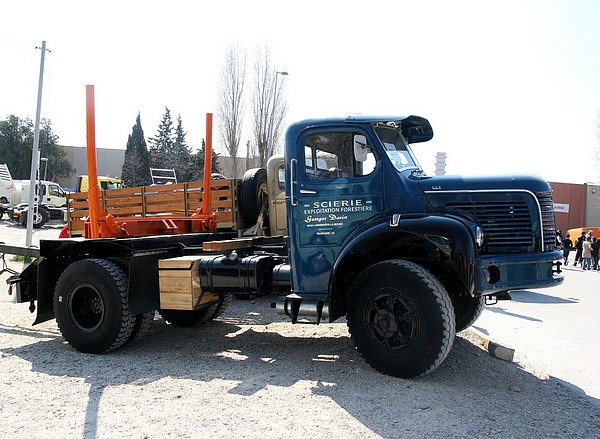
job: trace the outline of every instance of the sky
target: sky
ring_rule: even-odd
[[[282,79],[288,106],[286,125],[305,118],[362,113],[378,115],[419,115],[430,120],[435,133],[432,141],[412,147],[426,172],[433,175],[436,152],[446,152],[447,174],[484,175],[503,173],[529,173],[557,182],[583,183],[600,181],[600,25],[600,0],[418,0],[324,1],[304,0],[300,2],[230,0],[226,2],[154,1],[47,1],[22,0],[3,4],[0,31],[0,121],[11,115],[35,120],[42,42],[46,41],[41,117],[50,119],[62,145],[85,146],[85,85],[95,85],[96,147],[124,149],[139,112],[146,139],[155,135],[166,106],[174,118],[181,114],[188,144],[197,149],[205,135],[205,113],[216,114],[224,59],[229,48],[235,45],[248,52],[246,113],[249,117],[254,52],[260,47],[268,46],[275,69],[290,73]],[[218,128],[215,120],[213,143],[219,152]],[[250,122],[246,123],[242,145],[250,138]]]

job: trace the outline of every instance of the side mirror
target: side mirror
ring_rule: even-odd
[[[359,162],[363,162],[367,160],[368,156],[369,149],[365,135],[355,135],[353,143],[354,155],[355,160]]]

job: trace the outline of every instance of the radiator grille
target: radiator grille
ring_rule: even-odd
[[[522,197],[515,197],[509,200],[477,200],[445,201],[446,209],[464,211],[475,217],[481,224],[485,233],[487,251],[493,253],[506,253],[540,251],[541,247],[539,216],[537,206],[533,206]],[[555,220],[551,192],[544,192],[535,194],[540,205],[544,243],[543,251],[550,251],[555,250]]]

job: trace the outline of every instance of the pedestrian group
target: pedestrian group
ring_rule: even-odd
[[[569,254],[575,250],[575,256],[574,265],[577,266],[579,264],[583,270],[593,270],[600,271],[600,241],[597,237],[593,236],[593,230],[589,230],[588,232],[582,231],[580,236],[573,242],[568,232],[563,239],[561,230],[557,230],[556,235],[556,245],[563,250],[563,255],[564,265],[569,265]]]

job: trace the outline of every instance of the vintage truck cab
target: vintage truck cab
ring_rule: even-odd
[[[321,304],[306,308],[320,310],[331,321],[346,315],[357,348],[374,367],[392,374],[399,369],[394,363],[396,355],[416,349],[425,349],[426,343],[419,345],[416,334],[428,332],[445,319],[453,320],[436,338],[442,347],[455,332],[465,329],[480,315],[486,299],[493,301],[513,289],[541,288],[563,282],[560,267],[561,254],[555,247],[555,225],[551,189],[544,179],[526,175],[510,175],[489,177],[425,176],[409,145],[431,140],[433,131],[428,121],[420,117],[354,117],[301,121],[287,130],[285,148],[291,289],[301,315],[303,302]],[[420,320],[437,308],[438,322]],[[432,292],[435,297],[427,306],[416,305]],[[432,358],[445,350],[443,346]]]

